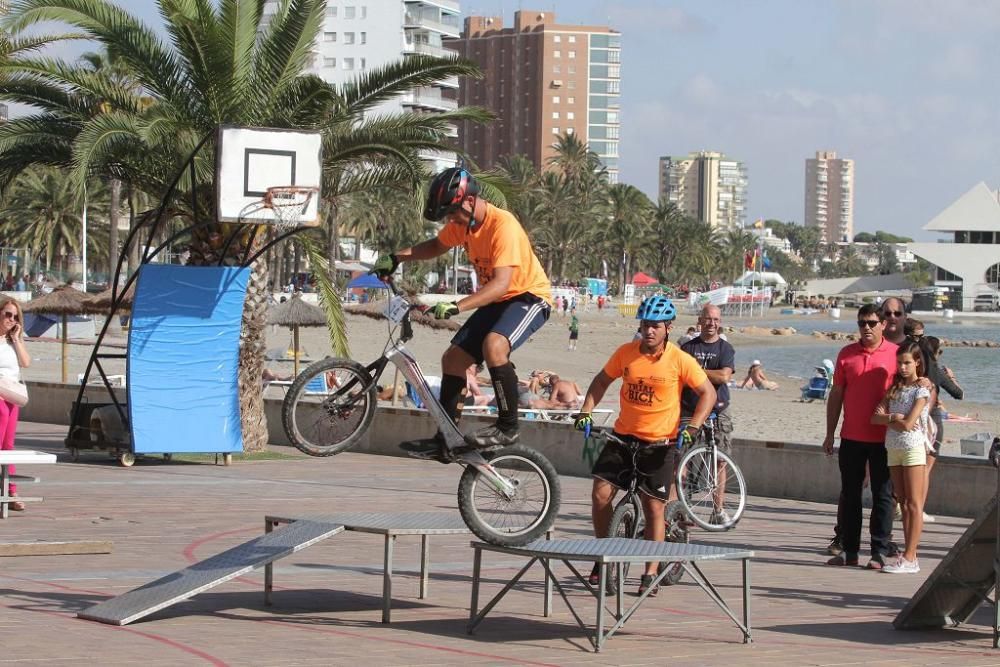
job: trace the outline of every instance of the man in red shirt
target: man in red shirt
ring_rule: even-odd
[[[896,371],[896,354],[898,346],[883,337],[885,319],[882,311],[870,303],[858,310],[859,342],[845,346],[837,356],[832,387],[827,402],[826,436],[822,447],[828,455],[833,455],[835,431],[843,411],[838,460],[842,485],[840,509],[838,519],[843,552],[828,561],[829,565],[858,565],[862,524],[862,494],[866,465],[869,470],[870,484],[873,500],[870,523],[871,559],[867,565],[868,569],[881,569],[889,552],[894,504],[885,448],[885,427],[871,424],[871,417],[890,386]]]

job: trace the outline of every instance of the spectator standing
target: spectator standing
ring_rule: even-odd
[[[884,330],[883,335],[886,340],[898,346],[906,339],[907,314],[904,301],[897,297],[889,297],[882,302],[881,307],[882,318],[884,322]]]
[[[579,336],[579,321],[577,316],[574,311],[571,316],[571,320],[569,324],[569,337],[568,350],[575,351],[577,347],[577,343]]]
[[[917,342],[906,341],[898,348],[897,357],[898,369],[891,387],[870,419],[872,424],[887,426],[886,446],[890,473],[894,490],[902,505],[902,517],[905,540],[905,549],[895,562],[886,564],[882,571],[889,573],[916,573],[920,571],[916,553],[923,527],[923,503],[926,496],[926,471],[927,450],[931,447],[931,426],[928,408],[931,397],[929,383],[920,381],[925,375],[923,354]]]
[[[897,345],[884,338],[885,313],[872,304],[867,304],[858,310],[859,341],[845,346],[838,355],[834,372],[833,385],[827,401],[826,428],[823,450],[828,455],[833,455],[835,433],[843,412],[838,458],[842,487],[838,523],[843,552],[827,561],[830,566],[858,565],[863,517],[862,506],[862,490],[867,464],[870,474],[870,485],[873,501],[870,520],[871,558],[867,565],[869,569],[882,570],[889,552],[894,504],[885,448],[886,428],[883,424],[871,424],[871,417],[891,385],[895,374]]]
[[[31,360],[24,343],[23,328],[23,314],[19,303],[12,297],[5,296],[0,299],[0,377],[16,380],[20,380],[20,369],[29,367]],[[13,450],[19,413],[19,405],[0,398],[0,450]],[[24,501],[15,500],[8,505],[9,509],[16,511],[25,511]],[[9,489],[10,497],[16,497],[17,486],[11,482]],[[17,472],[14,466],[10,466],[10,474]]]
[[[695,358],[705,372],[717,395],[714,411],[716,415],[716,442],[720,450],[728,454],[731,453],[733,422],[729,407],[730,395],[728,385],[735,370],[735,351],[732,345],[720,337],[722,322],[720,309],[713,305],[705,305],[699,317],[700,334],[682,345],[681,349]],[[682,393],[682,407],[681,424],[687,424],[695,412],[700,395],[685,386]],[[725,489],[726,479],[726,468],[720,460],[718,484],[721,489]],[[728,522],[729,516],[719,516],[720,523]],[[721,505],[722,500],[721,496],[715,500]],[[720,510],[720,514],[724,514],[726,510]]]

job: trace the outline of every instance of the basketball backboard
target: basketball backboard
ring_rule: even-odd
[[[297,214],[299,225],[318,225],[318,212],[321,178],[321,135],[317,132],[281,129],[219,126],[217,141],[216,180],[217,209],[220,221],[258,223],[275,221],[274,212],[263,204],[268,187],[293,186],[317,189],[302,212]]]

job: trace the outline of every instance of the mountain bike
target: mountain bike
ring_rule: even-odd
[[[403,345],[414,336],[410,314],[421,307],[410,303],[392,283],[387,283],[394,293],[385,312],[390,325],[388,340],[381,356],[366,367],[350,359],[327,358],[310,365],[295,379],[283,403],[282,420],[286,434],[295,447],[311,456],[326,457],[348,450],[358,442],[370,426],[377,406],[377,383],[389,362],[395,364],[414,389],[443,434],[445,446],[435,459],[445,463],[457,463],[464,467],[458,489],[458,508],[469,529],[483,541],[503,546],[522,546],[544,535],[554,523],[560,504],[560,481],[552,464],[538,452],[521,444],[493,449],[475,449],[466,440],[431,390],[415,358]]]
[[[713,412],[702,428],[699,438],[687,448],[686,452],[682,455],[675,474],[677,494],[685,512],[695,524],[707,531],[719,532],[733,529],[741,518],[746,506],[746,485],[742,472],[729,455],[718,449],[715,434],[718,424],[717,414]]]
[[[586,435],[616,443],[625,447],[632,456],[633,474],[622,498],[616,504],[609,525],[608,536],[643,540],[645,519],[639,492],[640,475],[638,465],[638,453],[646,446],[635,441],[622,439],[606,428]],[[679,500],[667,503],[664,513],[665,523],[665,542],[689,543],[689,528],[692,524]],[[665,569],[671,570],[661,580],[661,585],[673,585],[680,581],[684,572],[682,564],[678,562],[665,562],[660,565],[660,573]],[[616,593],[619,585],[618,576],[619,568],[611,568],[606,587],[609,593]],[[627,579],[630,563],[622,563],[620,568],[622,582]]]

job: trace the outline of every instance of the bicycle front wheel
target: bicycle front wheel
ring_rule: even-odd
[[[458,491],[458,506],[464,521],[475,535],[486,542],[502,546],[522,546],[544,535],[555,522],[560,503],[560,485],[557,473],[551,463],[539,453],[527,447],[516,445],[484,454],[495,471],[514,486],[513,497],[508,497],[495,487],[494,483],[474,466],[467,466],[461,478]]]
[[[742,473],[730,457],[723,452],[705,447],[698,447],[686,453],[679,463],[676,474],[676,481],[679,499],[691,520],[705,530],[716,532],[732,529],[741,518],[746,505],[746,486]]]
[[[373,380],[361,365],[351,360],[331,358],[322,360],[309,366],[296,378],[283,402],[282,420],[285,433],[295,447],[307,454],[319,457],[335,455],[353,446],[370,425],[377,405],[377,395]]]
[[[641,505],[633,500],[625,499],[615,508],[610,521],[608,533],[608,537],[618,537],[632,539],[639,539],[643,536],[644,522]],[[607,591],[612,594],[616,593],[618,588],[618,566],[612,565],[609,569],[609,574],[607,582]],[[623,582],[627,580],[630,563],[621,563],[621,578]]]

